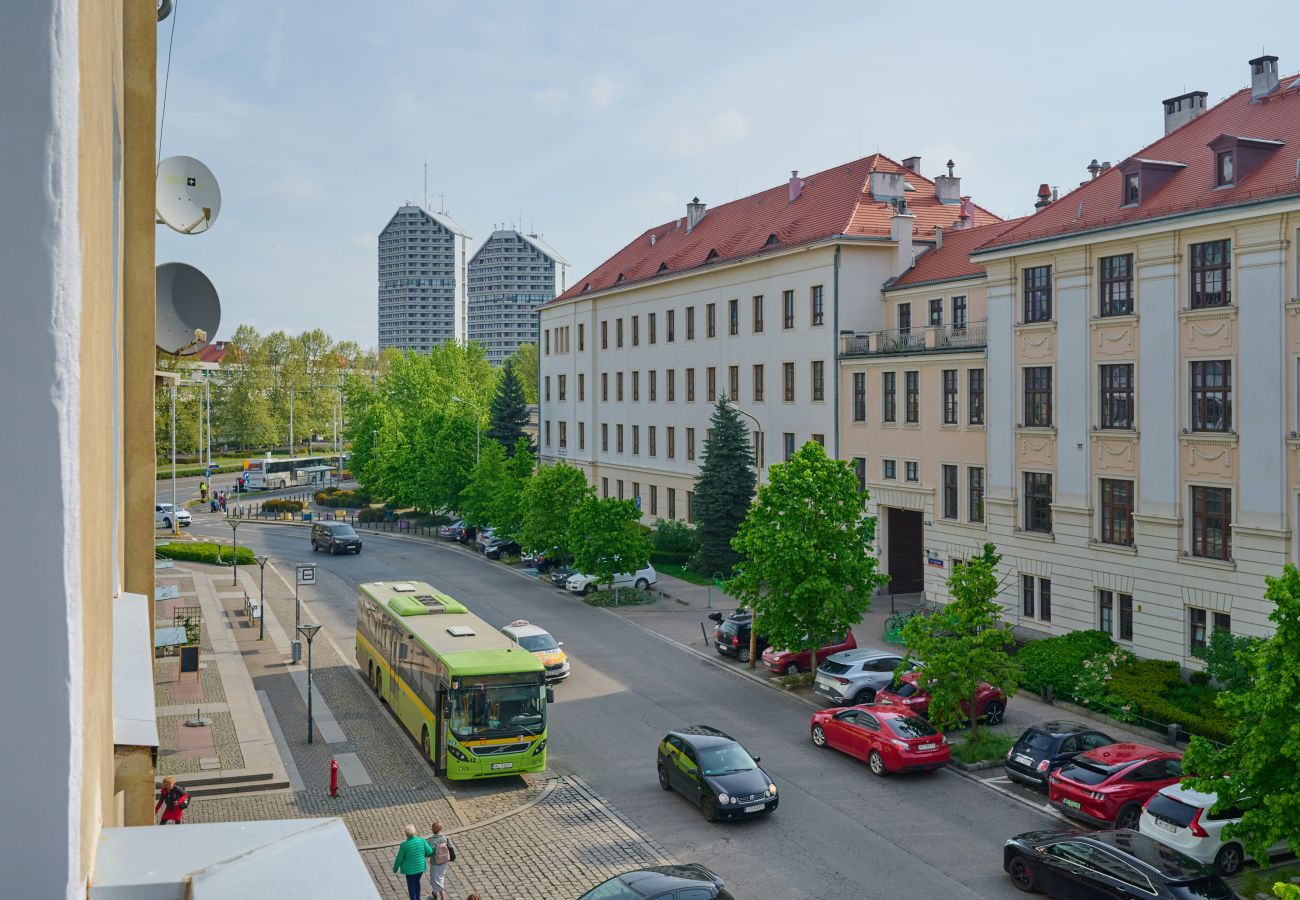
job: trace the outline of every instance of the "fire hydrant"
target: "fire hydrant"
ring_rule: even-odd
[[[332,758],[330,766],[330,795],[333,799],[338,797],[338,777],[339,767],[336,759]]]

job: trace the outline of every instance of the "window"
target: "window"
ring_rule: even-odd
[[[1052,532],[1052,515],[1051,511],[1052,495],[1052,474],[1027,472],[1024,475],[1024,529],[1029,532],[1048,533]]]
[[[1101,505],[1101,543],[1131,546],[1133,541],[1134,486],[1132,480],[1100,479]]]
[[[632,455],[639,455],[640,449],[640,426],[636,424],[631,425],[632,443]]]
[[[1229,525],[1231,505],[1231,489],[1219,487],[1193,486],[1191,490],[1192,500],[1192,521],[1191,552],[1193,556],[1227,561],[1231,558]]]
[[[609,440],[608,423],[601,422],[601,450],[604,452],[608,452],[609,448]]]
[[[551,329],[546,329],[544,333],[544,355],[550,355],[551,351]]]
[[[882,462],[882,480],[896,480],[897,476],[896,461],[892,459],[884,459]]]
[[[783,376],[783,398],[785,402],[794,402],[795,398],[795,372],[794,363],[787,363],[782,364]]]
[[[1114,619],[1114,598],[1112,592],[1107,590],[1099,590],[1098,595],[1098,628],[1107,635],[1113,635]]]
[[[675,459],[676,453],[676,438],[675,440],[676,428],[673,426],[666,426],[667,459]]]
[[[601,350],[608,350],[608,320],[602,320],[600,324],[601,338]]]
[[[794,328],[794,290],[788,290],[783,292],[782,296],[783,304],[783,328],[788,330]]]
[[[984,469],[980,467],[968,467],[967,471],[968,477],[968,520],[972,523],[984,523]]]
[[[915,461],[905,461],[904,466],[905,476],[905,480],[909,482],[919,482],[919,463]]]
[[[558,447],[561,449],[567,448],[567,421],[561,420],[558,424]]]
[[[853,373],[853,422],[866,422],[866,374],[863,372]]]
[[[622,479],[617,479],[617,496],[619,500],[625,499],[624,494],[624,483]]]
[[[811,310],[811,325],[816,326],[820,326],[824,324],[824,311],[823,286],[817,285],[812,287],[810,292]]]
[[[958,370],[942,370],[943,424],[954,425],[958,424]]]
[[[757,469],[761,469],[764,465],[764,433],[758,430],[752,431],[751,444],[751,448],[754,455],[754,464]]]
[[[910,334],[911,322],[911,303],[900,303],[898,307],[898,331],[900,336],[906,336]]]
[[[551,444],[551,420],[545,420],[545,445],[549,447]]]
[[[585,373],[580,372],[578,375],[578,401],[581,402],[585,401]]]
[[[687,427],[685,431],[686,451],[686,458],[689,462],[695,459],[695,429],[692,427]]]
[[[687,504],[686,519],[687,523],[693,523],[693,491],[686,491],[686,506]],[[674,493],[674,489],[670,488],[669,500],[670,504],[670,511],[674,508],[675,504]],[[670,512],[670,517],[673,517],[674,513]]]
[[[606,477],[602,477],[602,498],[609,498],[609,479]]]
[[[728,397],[733,401],[739,400],[739,366],[730,366],[728,370]]]
[[[579,348],[579,352],[583,351],[585,347],[585,323],[579,323],[578,326]]]
[[[706,392],[707,400],[712,403],[717,400],[717,389],[716,368],[711,366],[706,368]]]
[[[621,372],[616,373],[616,400],[619,402],[623,402],[624,398],[624,373],[620,371]]]
[[[1028,367],[1023,370],[1024,386],[1024,424],[1029,427],[1048,427],[1052,425],[1052,367]]]
[[[1027,579],[1029,583],[1024,587],[1032,587],[1032,583],[1036,581],[1037,587],[1037,595],[1038,617],[1041,621],[1051,622],[1052,601],[1051,594],[1051,583],[1050,579],[1039,577],[1035,579],[1031,576],[1022,576],[1022,579]],[[1026,596],[1025,600],[1026,616],[1033,616],[1032,597]]]
[[[619,317],[616,321],[616,345],[619,349],[623,347],[623,319]]]
[[[695,368],[688,368],[685,370],[686,388],[686,398],[687,402],[695,402]]]
[[[648,398],[649,402],[655,402],[657,398],[657,373],[654,369],[647,372]]]
[[[620,454],[624,452],[624,425],[620,423],[616,425],[616,451]]]
[[[1120,593],[1118,597],[1119,603],[1119,640],[1133,641],[1133,599],[1131,595]]]
[[[764,398],[764,364],[754,364],[752,368],[752,394],[754,402],[763,402]]]
[[[1134,394],[1134,368],[1132,364],[1109,364],[1098,367],[1100,376],[1099,397],[1100,428],[1133,430],[1135,405]]]
[[[866,491],[866,459],[862,457],[853,457],[853,468],[857,481],[859,491]]]
[[[1100,314],[1103,317],[1133,314],[1133,254],[1117,255],[1100,259]]]
[[[951,324],[955,334],[964,334],[967,324],[967,297],[962,295],[952,297],[951,304]]]
[[[1220,240],[1191,245],[1191,292],[1190,305],[1192,309],[1225,306],[1231,303],[1230,267],[1231,263],[1230,240]]]
[[[557,376],[558,398],[560,402],[566,401],[567,393],[567,377],[564,373]]]
[[[1200,361],[1191,363],[1191,431],[1230,432],[1232,428],[1231,385],[1231,361]]]
[[[1216,156],[1216,186],[1226,186],[1234,184],[1235,179],[1234,152],[1229,150],[1220,152]]]
[[[1024,269],[1024,322],[1029,323],[1051,321],[1052,315],[1051,266],[1040,266]]]
[[[1225,612],[1216,612],[1212,613],[1213,629],[1216,633],[1220,631],[1231,633],[1231,621],[1230,614]]]
[[[686,336],[686,340],[695,340],[695,308],[692,306],[685,309]]]
[[[813,433],[811,436],[811,441],[818,444],[824,448],[825,446],[825,435],[821,433]]]
[[[631,345],[634,347],[639,346],[639,316],[631,316]]]
[[[1133,599],[1131,595],[1107,590],[1098,590],[1098,617],[1099,629],[1109,635],[1115,635],[1116,607],[1118,605],[1118,636],[1120,640],[1132,641],[1132,623]]]
[[[654,458],[657,454],[657,428],[653,425],[647,426],[648,448],[648,455]]]
[[[648,343],[652,345],[656,343],[656,313],[649,313],[647,316]]]
[[[1125,176],[1124,193],[1124,205],[1135,205],[1139,203],[1140,197],[1140,173],[1135,172]]]
[[[608,402],[609,396],[609,386],[608,373],[603,372],[601,375],[601,398],[602,402]]]
[[[752,298],[752,325],[753,333],[761,333],[764,331],[763,300],[763,295],[757,295]]]
[[[904,371],[905,414],[904,419],[905,423],[919,423],[919,371],[914,371]]]
[[[968,373],[968,423],[972,425],[982,425],[984,424],[985,372],[981,369],[971,369]]]
[[[738,304],[738,299],[731,299],[728,304],[729,334],[733,336],[738,335],[739,331]]]
[[[944,518],[954,520],[958,518],[958,466],[944,464],[942,468],[942,513]]]
[[[783,457],[784,461],[789,461],[793,456],[795,452],[795,434],[787,432],[783,434]]]
[[[1207,613],[1204,609],[1188,607],[1189,619],[1189,650],[1193,655],[1206,649],[1207,643]]]
[[[706,305],[706,337],[711,338],[716,337],[716,303],[710,303]]]
[[[1022,574],[1021,578],[1022,582],[1022,616],[1030,618],[1034,617],[1035,607],[1035,576]]]
[[[944,303],[942,298],[929,300],[929,319],[928,324],[932,327],[942,326],[943,322],[943,307]]]
[[[669,402],[675,402],[675,369],[668,369],[665,373],[665,380],[666,400]]]
[[[896,372],[883,372],[882,377],[882,421],[889,423],[896,422]]]
[[[657,492],[657,486],[652,484],[649,487],[649,514],[656,517],[658,513]]]
[[[666,317],[666,341],[670,343],[675,341],[675,310],[668,310],[665,315]]]
[[[825,397],[824,369],[824,361],[816,360],[811,362],[812,392],[812,401],[817,402],[824,401]]]
[[[551,377],[548,375],[543,378],[544,386],[544,400],[549,403],[551,400]]]

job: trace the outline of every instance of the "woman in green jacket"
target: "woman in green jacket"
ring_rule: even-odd
[[[399,847],[393,865],[393,872],[405,875],[410,900],[420,900],[420,887],[427,865],[427,860],[433,852],[429,844],[424,838],[417,836],[415,826],[408,824],[405,828],[406,839]]]

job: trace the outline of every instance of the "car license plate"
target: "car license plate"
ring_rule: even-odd
[[[1014,758],[1016,762],[1029,767],[1033,767],[1033,761],[1031,757],[1023,754],[1015,754]]]
[[[498,763],[492,763],[490,767],[493,770],[513,769],[513,762],[500,762]]]
[[[1076,809],[1081,809],[1081,802],[1067,798],[1063,798],[1062,802],[1067,806]]]
[[[753,813],[762,811],[766,807],[762,804],[746,806],[743,811],[746,813]]]
[[[1177,826],[1172,823],[1159,818],[1154,819],[1156,825],[1172,833],[1177,833],[1178,829]]]
[[[927,751],[936,749],[937,745],[934,743],[926,743],[918,745],[917,749],[921,751]]]

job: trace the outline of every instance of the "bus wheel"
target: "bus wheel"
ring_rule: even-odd
[[[427,727],[422,728],[421,743],[421,749],[425,759],[431,761],[431,751],[429,734]]]

